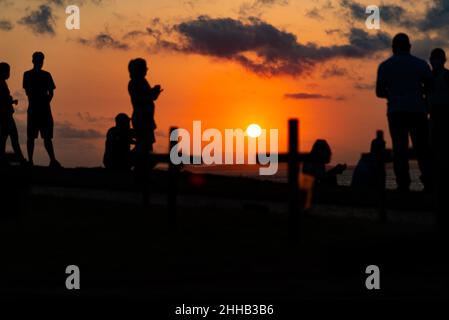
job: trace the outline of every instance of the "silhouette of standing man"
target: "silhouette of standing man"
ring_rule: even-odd
[[[24,73],[23,85],[29,100],[28,114],[27,131],[28,140],[27,141],[27,147],[29,162],[33,166],[33,157],[35,142],[39,135],[39,132],[44,142],[45,148],[50,158],[50,167],[55,168],[62,167],[56,159],[52,141],[54,124],[50,104],[54,95],[55,85],[50,73],[42,69],[45,57],[42,52],[35,52],[32,57],[34,68]]]
[[[377,97],[387,99],[389,128],[392,140],[394,157],[394,170],[399,191],[409,191],[411,181],[410,177],[408,153],[410,135],[421,173],[421,180],[426,190],[431,188],[432,177],[430,171],[429,120],[426,99],[432,77],[430,68],[425,61],[411,55],[411,46],[408,36],[403,33],[395,35],[392,42],[393,56],[379,65],[376,92]]]

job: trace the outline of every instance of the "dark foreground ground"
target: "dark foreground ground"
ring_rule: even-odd
[[[328,303],[355,304],[398,303],[411,306],[418,303],[449,301],[449,282],[447,264],[448,249],[438,239],[431,210],[390,210],[387,223],[383,224],[376,221],[376,211],[368,206],[355,207],[320,204],[303,217],[298,245],[288,244],[288,219],[284,204],[285,186],[242,179],[183,176],[180,190],[190,185],[206,194],[184,195],[179,198],[176,227],[168,220],[165,199],[166,172],[159,172],[153,179],[153,194],[149,208],[143,208],[140,199],[141,195],[133,187],[133,178],[125,175],[118,181],[100,170],[91,176],[84,171],[47,172],[37,168],[32,177],[3,172],[2,204],[0,223],[0,301],[38,300],[43,301],[122,301],[147,303],[175,318],[174,312],[176,305],[189,304],[198,305],[232,303],[248,303],[289,305],[290,309],[278,310],[279,314],[291,312],[304,304],[324,306]],[[68,291],[65,286],[67,265],[78,265],[81,272],[81,291]],[[381,271],[381,290],[367,291],[365,268],[370,265],[378,265]],[[25,181],[31,181],[28,191],[21,196],[14,186]],[[240,196],[226,194],[225,190],[234,185]],[[259,197],[265,192],[274,196]]]

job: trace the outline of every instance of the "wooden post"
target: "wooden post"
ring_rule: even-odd
[[[177,187],[178,182],[177,180],[178,170],[177,166],[172,163],[170,159],[169,159],[168,164],[169,164],[168,171],[168,177],[169,175],[168,182],[168,215],[169,224],[176,227],[177,205],[177,193],[178,185]],[[169,158],[170,158],[170,153],[172,149],[177,143],[177,139],[173,142],[170,138],[173,131],[179,129],[175,127],[170,127],[169,144]]]
[[[289,122],[289,139],[288,162],[288,186],[289,191],[288,208],[289,211],[288,222],[289,239],[292,244],[297,244],[300,231],[301,217],[300,198],[299,200],[300,193],[299,178],[299,165],[298,161],[299,155],[299,143],[298,139],[299,131],[299,123],[297,119],[291,119]]]

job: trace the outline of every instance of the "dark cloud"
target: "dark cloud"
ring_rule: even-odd
[[[80,44],[96,48],[97,49],[105,49],[107,48],[119,50],[129,50],[129,45],[125,43],[115,39],[109,34],[107,33],[101,33],[91,39],[81,38],[77,39]]]
[[[330,35],[339,34],[337,35],[341,35],[343,34],[344,36],[344,32],[340,29],[336,29],[338,28],[334,29],[326,29],[325,32],[326,34]]]
[[[307,11],[306,14],[307,17],[318,20],[323,20],[324,18],[321,14],[319,9],[318,8],[314,8],[312,9]]]
[[[247,2],[243,3],[240,7],[240,15],[243,16],[260,16],[266,8],[269,8],[275,5],[285,6],[289,4],[289,0],[256,0],[252,2]]]
[[[332,99],[330,96],[326,95],[311,93],[287,93],[289,94],[285,94],[284,97],[289,99],[304,100],[326,99]]]
[[[123,39],[134,39],[143,36],[148,35],[148,32],[146,32],[139,30],[134,30],[126,33],[123,37]]]
[[[319,46],[314,43],[300,43],[294,34],[278,29],[272,25],[254,17],[244,21],[227,18],[212,19],[206,16],[201,16],[196,19],[176,25],[173,29],[181,38],[175,42],[156,38],[158,47],[183,53],[198,54],[237,62],[249,70],[260,75],[270,76],[281,75],[299,76],[310,71],[317,63],[340,57],[349,58],[361,58],[372,56],[376,53],[390,47],[390,37],[382,31],[372,35],[361,29],[352,28],[347,35],[348,43],[343,45]]]
[[[425,36],[419,39],[413,40],[412,38],[412,50],[413,54],[417,56],[426,60],[429,58],[432,49],[437,48],[446,48],[448,45],[448,40],[446,35],[442,34],[443,35],[434,37]]]
[[[323,71],[322,76],[324,78],[336,77],[340,77],[348,75],[348,71],[345,68],[339,67],[336,65],[332,65],[332,66],[328,68]]]
[[[433,0],[432,5],[427,11],[425,15],[421,20],[417,22],[417,24],[421,30],[426,31],[441,29],[449,30],[449,0]]]
[[[65,122],[60,124],[56,124],[55,129],[57,137],[64,139],[97,139],[104,138],[104,134],[96,130],[92,129],[80,129],[75,127],[69,122]]]
[[[47,0],[47,4],[49,5],[53,5],[63,7],[70,5],[83,5],[89,3],[91,3],[95,5],[101,5],[105,3],[105,0],[74,0],[76,1],[70,0]]]
[[[9,31],[13,29],[13,26],[11,22],[7,20],[0,20],[0,30],[7,31]]]
[[[358,82],[354,84],[354,88],[358,90],[374,90],[375,86],[374,84],[362,83]]]
[[[341,95],[334,97],[328,96],[330,95],[325,95],[317,93],[309,93],[300,92],[296,93],[288,93],[284,95],[284,98],[298,100],[328,100],[343,101],[347,100],[345,96]]]
[[[379,5],[381,18],[381,22],[393,25],[411,26],[411,17],[407,16],[407,11],[403,7],[396,5],[389,5],[383,4]],[[367,19],[366,8],[367,6],[355,1],[349,0],[342,0],[340,3],[342,7],[348,9],[352,17],[357,20],[364,21]]]
[[[76,115],[80,120],[86,123],[95,124],[113,123],[114,120],[113,117],[93,116],[88,112],[82,112],[84,113],[78,112]]]
[[[27,15],[20,19],[18,23],[26,26],[30,28],[34,33],[39,34],[45,34],[54,35],[55,33],[54,27],[55,23],[54,18],[52,14],[52,8],[47,5],[41,5],[38,9],[31,12]]]

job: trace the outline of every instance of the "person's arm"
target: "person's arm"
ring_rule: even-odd
[[[380,65],[378,71],[376,85],[376,96],[379,98],[388,98],[388,93],[387,84],[384,78],[382,65]]]
[[[426,99],[428,97],[433,90],[433,76],[430,68],[428,64],[424,62],[423,69],[422,83],[423,87],[423,93]]]
[[[150,90],[151,99],[154,101],[156,101],[163,90],[162,90],[160,85],[155,85],[157,86],[152,87]]]
[[[27,96],[29,97],[30,95],[27,73],[24,73],[23,80],[23,89],[24,89]]]
[[[48,94],[49,103],[51,102],[54,96],[54,91],[56,88],[54,81],[50,73],[48,73],[49,77],[49,81]]]
[[[49,89],[48,93],[48,97],[50,103],[51,102],[54,96],[54,89]]]
[[[0,93],[0,106],[11,106],[15,104],[17,105],[18,104],[18,100],[14,100],[12,96],[11,97],[10,92],[6,84],[2,85],[1,84]]]
[[[329,170],[328,170],[326,174],[329,176],[334,176],[342,174],[347,168],[347,165],[345,164],[339,164],[333,168]]]
[[[446,82],[448,91],[449,91],[449,70],[445,70],[445,74],[444,78]]]

